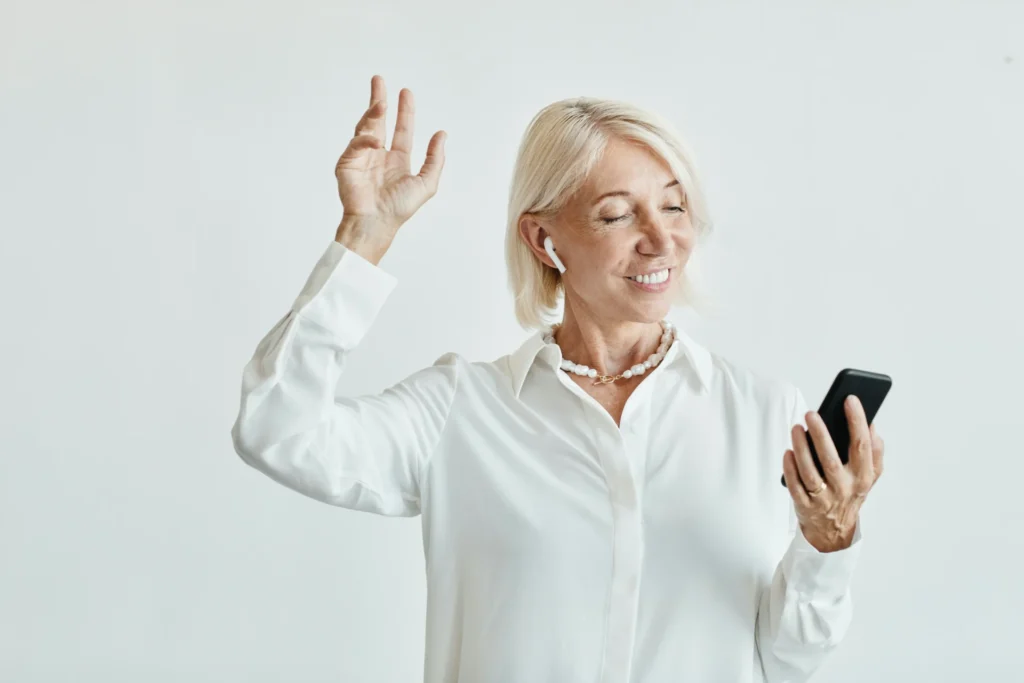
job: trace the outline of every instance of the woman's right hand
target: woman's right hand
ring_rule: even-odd
[[[385,148],[386,92],[383,78],[375,74],[372,79],[370,105],[356,126],[354,136],[336,164],[335,173],[344,210],[343,218],[336,235],[336,240],[376,263],[387,249],[399,228],[436,192],[444,162],[445,131],[435,132],[428,144],[425,160],[418,174],[410,174],[410,156],[413,140],[414,108],[412,91],[404,88],[400,91],[395,130],[390,150]]]

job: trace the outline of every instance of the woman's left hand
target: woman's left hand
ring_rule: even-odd
[[[848,463],[843,465],[822,418],[814,410],[806,413],[806,423],[825,474],[824,480],[815,466],[807,441],[807,434],[800,424],[795,425],[791,433],[793,448],[785,452],[783,463],[786,483],[795,506],[796,515],[805,538],[820,552],[830,552],[847,548],[851,545],[858,521],[859,513],[868,493],[882,473],[884,444],[873,425],[869,427],[861,402],[852,394],[845,406],[851,436]]]

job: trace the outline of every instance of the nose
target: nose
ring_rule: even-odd
[[[657,257],[667,255],[671,253],[673,243],[669,220],[657,213],[648,213],[646,220],[641,225],[642,236],[637,247],[638,252],[646,256]]]

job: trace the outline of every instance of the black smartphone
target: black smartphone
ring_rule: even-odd
[[[857,396],[862,403],[869,426],[892,385],[892,379],[888,375],[850,368],[845,368],[838,373],[824,398],[818,411],[828,430],[843,464],[848,463],[850,439],[849,427],[844,405],[846,398],[852,394]],[[812,440],[808,432],[808,442],[816,467],[823,478],[824,472]],[[781,479],[782,486],[786,486],[785,474]]]

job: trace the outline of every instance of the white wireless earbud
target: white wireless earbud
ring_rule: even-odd
[[[544,241],[544,247],[547,253],[554,262],[560,273],[565,273],[566,268],[555,252],[551,236],[547,236]]]

